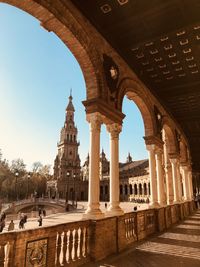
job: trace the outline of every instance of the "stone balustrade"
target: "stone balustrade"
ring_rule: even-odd
[[[150,209],[136,212],[132,212],[119,216],[108,217],[97,220],[87,220],[62,224],[53,226],[27,230],[9,232],[0,234],[0,267],[17,267],[26,266],[24,267],[39,266],[57,267],[66,266],[79,266],[90,261],[96,261],[104,258],[112,254],[117,253],[131,246],[133,243],[143,239],[154,233],[166,230],[172,225],[183,219],[195,211],[194,202],[186,202],[155,209]]]

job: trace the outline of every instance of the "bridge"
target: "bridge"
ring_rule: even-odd
[[[31,199],[26,199],[10,203],[2,204],[2,211],[3,211],[8,214],[12,213],[14,214],[18,213],[23,210],[28,208],[42,206],[46,208],[50,207],[51,208],[55,208],[59,211],[61,212],[65,211],[66,205],[65,200],[63,199],[59,199],[41,198],[29,198]],[[71,210],[72,208],[72,202],[68,202],[68,204],[70,207]]]

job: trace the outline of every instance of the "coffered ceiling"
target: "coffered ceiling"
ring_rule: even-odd
[[[176,119],[182,127],[189,141],[192,154],[193,170],[200,170],[200,0],[90,0],[71,0],[74,4],[88,19],[94,26],[120,54],[133,70],[165,107]]]

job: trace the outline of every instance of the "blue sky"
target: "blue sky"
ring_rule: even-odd
[[[87,155],[89,144],[89,129],[88,124],[85,119],[85,111],[81,101],[85,100],[86,92],[84,79],[78,63],[66,46],[62,42],[54,33],[45,31],[40,25],[40,22],[28,14],[14,7],[0,3],[0,146],[4,157],[10,161],[17,158],[22,158],[27,165],[29,170],[33,162],[40,161],[44,164],[52,164],[57,152],[57,142],[59,139],[60,130],[63,125],[65,116],[65,108],[67,104],[70,88],[72,88],[73,102],[76,110],[75,117],[75,122],[79,131],[78,138],[80,141],[80,147],[79,152],[82,164]],[[126,99],[123,101],[123,111],[126,115],[123,126],[123,130],[120,136],[120,161],[124,161],[129,151],[135,160],[144,158],[148,158],[143,139],[144,133],[144,128],[141,115],[135,104]],[[101,136],[101,144],[109,159],[109,137],[103,125]]]

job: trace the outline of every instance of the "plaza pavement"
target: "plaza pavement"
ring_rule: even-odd
[[[52,214],[45,217],[43,217],[42,226],[42,227],[46,226],[50,226],[58,224],[62,224],[64,223],[82,220],[83,214],[85,211],[87,207],[87,202],[78,202],[77,210],[69,212]],[[124,202],[120,203],[121,208],[126,212],[130,212],[133,211],[134,206],[137,206],[138,210],[144,209],[148,208],[148,204],[138,204],[127,202]],[[32,218],[28,217],[27,221],[28,222],[24,224],[25,229],[34,229],[39,227],[38,224],[38,217]],[[10,216],[7,216],[6,221],[6,225],[3,231],[3,232],[7,232],[8,230],[8,226],[10,222]],[[19,228],[19,218],[18,220],[14,220],[15,228],[15,230],[20,231]],[[101,202],[100,204],[100,208],[104,213],[105,211],[105,202]]]

